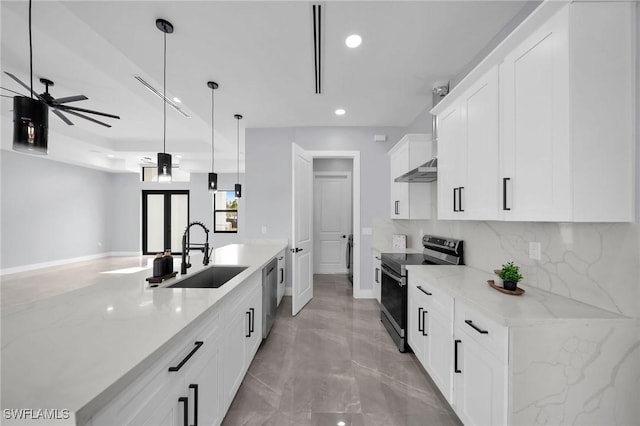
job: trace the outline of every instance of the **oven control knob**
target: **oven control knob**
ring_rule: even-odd
[[[448,243],[449,247],[453,248],[455,245],[456,244],[452,241],[451,241]]]

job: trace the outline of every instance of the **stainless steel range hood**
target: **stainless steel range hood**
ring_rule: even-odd
[[[433,182],[437,180],[437,157],[416,168],[394,179],[394,182],[405,182],[412,183],[416,182],[423,183]],[[435,106],[449,93],[449,86],[447,82],[447,85],[439,84],[434,87],[432,97],[433,101],[432,105]],[[437,123],[436,116],[432,116],[432,131],[433,143],[437,150]]]
[[[433,182],[437,180],[437,158],[435,158],[422,165],[417,168],[410,171],[401,176],[394,179],[394,182]]]

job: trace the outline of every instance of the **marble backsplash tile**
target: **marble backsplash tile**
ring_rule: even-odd
[[[521,266],[524,277],[523,283],[631,317],[640,317],[640,226],[632,223],[597,224],[593,223],[545,223],[423,220],[421,221],[378,219],[374,221],[373,244],[390,243],[392,234],[407,234],[407,247],[421,248],[421,236],[426,233],[462,239],[465,243],[465,264],[489,272],[512,260]],[[541,260],[530,260],[528,253],[528,242],[541,242]]]

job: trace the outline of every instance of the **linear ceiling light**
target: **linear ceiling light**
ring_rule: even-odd
[[[312,25],[313,31],[314,53],[315,83],[315,94],[322,94],[322,16],[322,4],[312,4],[312,15],[313,21]]]
[[[170,106],[186,118],[191,118],[191,116],[184,111],[179,105],[171,99],[166,97],[161,92],[156,89],[149,83],[140,76],[136,75],[133,77],[140,82],[144,87],[157,96],[162,99]]]

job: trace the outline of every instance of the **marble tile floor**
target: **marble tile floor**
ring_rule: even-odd
[[[379,319],[380,312],[377,301],[353,299],[351,286],[344,275],[315,275],[314,280],[314,298],[296,317],[291,317],[291,297],[285,297],[278,309],[277,316],[269,336],[262,344],[223,422],[223,426],[250,425],[396,426],[457,425],[461,423],[418,363],[413,354],[403,354],[398,351]]]

